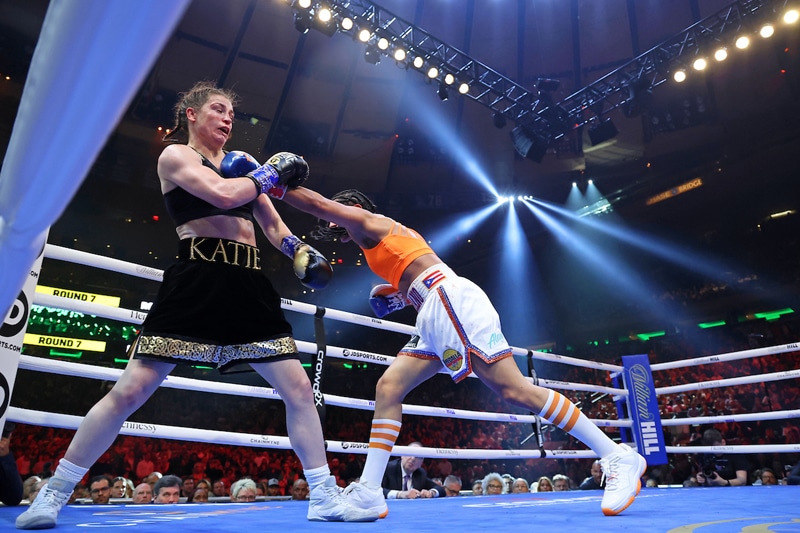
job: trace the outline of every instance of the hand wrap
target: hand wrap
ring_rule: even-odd
[[[408,304],[402,293],[391,285],[387,284],[381,284],[376,286],[371,290],[369,300],[370,305],[375,315],[379,318],[381,318],[392,312],[402,309]]]

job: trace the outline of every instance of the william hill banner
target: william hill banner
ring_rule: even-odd
[[[625,384],[628,391],[628,406],[633,425],[632,430],[639,453],[645,457],[648,465],[659,465],[668,463],[657,400],[648,358],[646,354],[622,356]]]

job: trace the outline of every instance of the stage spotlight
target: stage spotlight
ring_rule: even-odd
[[[434,79],[438,77],[439,73],[439,71],[437,67],[433,66],[427,71],[427,75],[430,79]]]
[[[788,24],[793,24],[797,22],[800,17],[800,12],[795,9],[789,9],[785,14],[783,18],[784,22]]]
[[[372,34],[371,30],[365,28],[360,30],[358,34],[358,38],[360,41],[365,43],[369,41],[372,35]]]
[[[396,61],[400,61],[401,62],[405,60],[406,56],[406,51],[402,48],[397,48],[394,52],[393,56]]]
[[[592,145],[595,146],[601,143],[609,140],[617,136],[618,130],[610,118],[600,122],[589,127],[588,134]]]
[[[512,129],[510,134],[516,151],[521,156],[532,160],[538,163],[542,161],[546,153],[549,143],[545,138],[533,132],[526,132],[522,125],[518,125]]]
[[[749,46],[750,42],[750,41],[749,37],[745,36],[741,36],[736,39],[735,44],[736,48],[741,49],[745,49]]]
[[[621,106],[622,111],[625,116],[629,118],[640,116],[644,112],[649,110],[652,100],[652,88],[648,79],[644,78],[639,78],[631,83],[628,87],[628,100],[624,102]]]
[[[439,95],[440,100],[445,101],[447,100],[449,96],[447,88],[445,84],[444,83],[440,83],[437,91],[438,97]]]
[[[468,83],[464,82],[462,82],[459,86],[458,90],[460,94],[464,95],[468,93],[469,93],[470,87]]]
[[[452,73],[447,73],[444,78],[444,81],[446,85],[452,85],[455,81],[455,77]]]
[[[700,71],[704,70],[707,66],[707,62],[705,58],[698,58],[693,62],[692,66],[695,70]]]
[[[348,17],[344,17],[340,22],[340,26],[343,30],[347,31],[351,30],[354,26],[354,22],[352,18]]]
[[[501,129],[505,127],[507,123],[506,117],[500,112],[495,112],[493,115],[493,123],[496,128]]]
[[[329,8],[325,7],[319,9],[312,22],[314,28],[329,37],[336,33],[338,29],[336,23],[333,19],[333,14]]]
[[[717,50],[714,54],[714,56],[715,60],[719,62],[724,61],[727,57],[727,52],[726,48],[722,47]]]
[[[418,56],[414,58],[412,63],[415,68],[420,69],[424,66],[424,59],[420,56]]]
[[[302,8],[306,9],[310,8],[311,4],[311,0],[298,0],[297,5]]]
[[[380,52],[377,46],[373,44],[366,46],[364,57],[366,61],[371,64],[378,64],[380,61]]]
[[[556,79],[542,78],[538,78],[536,83],[536,87],[539,91],[544,92],[552,92],[558,89],[560,85],[560,81]]]
[[[387,50],[389,46],[389,40],[384,37],[382,37],[378,40],[377,45],[380,50]]]
[[[685,81],[687,76],[686,77],[686,72],[681,69],[674,72],[673,77],[674,81],[678,83],[681,83]]]
[[[308,32],[312,24],[312,19],[310,14],[306,11],[307,12],[294,12],[294,23],[295,27],[300,33],[304,34]]]
[[[759,33],[762,38],[767,38],[771,37],[774,33],[774,26],[770,24],[765,24],[765,25],[761,27]]]

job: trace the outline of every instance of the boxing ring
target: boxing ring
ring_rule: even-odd
[[[780,531],[800,531],[800,511],[795,511],[799,488],[790,486],[714,488],[671,488],[644,488],[631,508],[618,517],[603,517],[599,509],[602,491],[580,491],[451,498],[431,500],[389,500],[390,516],[380,523],[394,531],[441,531],[443,517],[454,528],[480,529],[501,526],[530,526],[532,517],[549,527],[562,525],[576,531],[618,530],[641,531],[768,531],[780,524]],[[306,522],[306,506],[299,502],[275,501],[252,504],[216,504],[68,506],[60,514],[59,525],[90,529],[135,526],[139,531],[161,530],[166,522],[179,522],[182,526],[225,529],[235,515],[237,528],[250,524],[295,527],[301,524],[305,532],[330,525]],[[209,430],[138,422],[125,422],[119,434],[237,446],[292,449],[288,437]],[[473,449],[394,446],[394,454],[465,460],[588,459],[596,457],[591,450],[545,449],[539,432],[535,449]],[[630,396],[623,379],[622,388],[551,380],[534,375],[527,378],[549,388],[610,396],[618,403],[618,419],[591,419],[598,426],[618,430],[622,439],[629,442],[629,434],[637,435],[637,417],[623,417]],[[112,271],[147,280],[161,281],[161,270],[48,244],[43,258]],[[145,312],[35,292],[32,304],[89,314],[129,324],[141,324]],[[451,407],[403,404],[403,415],[456,418],[536,427],[541,421],[532,415],[475,411]],[[305,314],[381,330],[411,335],[412,326],[333,309],[324,309],[305,303],[284,299],[281,305],[286,312]],[[19,369],[107,381],[117,380],[123,370],[21,355]],[[169,375],[161,387],[274,400],[281,400],[273,388],[194,379]],[[782,345],[652,365],[652,373],[696,366],[798,352],[799,344]],[[653,388],[658,396],[746,384],[798,379],[800,370],[793,370]],[[659,420],[664,428],[702,424],[791,419],[800,417],[800,410],[779,410],[768,412]],[[513,347],[515,357],[526,358],[531,369],[534,360],[599,370],[616,379],[626,371],[622,366]],[[666,454],[725,453],[800,453],[800,443],[709,447],[663,446]],[[25,424],[76,430],[83,417],[11,407],[7,411],[8,420]],[[327,358],[385,366],[394,361],[394,356],[325,345],[324,356],[312,366],[313,379],[320,378]],[[325,405],[368,411],[374,409],[374,401],[327,394],[322,390]],[[326,440],[328,453],[366,454],[368,443]],[[11,527],[21,508],[0,508],[0,529]],[[320,348],[317,342],[296,340],[300,353],[317,354]],[[372,524],[349,524],[345,527],[377,527]]]

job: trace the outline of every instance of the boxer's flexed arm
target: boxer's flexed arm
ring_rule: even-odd
[[[166,147],[158,159],[157,170],[161,186],[162,193],[166,193],[176,187],[180,187],[195,196],[219,208],[230,209],[237,207],[253,200],[255,191],[252,181],[248,178],[234,179],[223,179],[212,169],[203,165],[202,158],[195,150],[184,144],[175,144]]]
[[[382,215],[372,213],[358,206],[348,206],[326,198],[318,193],[304,187],[296,187],[287,191],[283,201],[296,208],[335,225],[346,229],[350,237],[359,247],[367,249],[374,247],[390,231],[393,224],[392,220]]]

